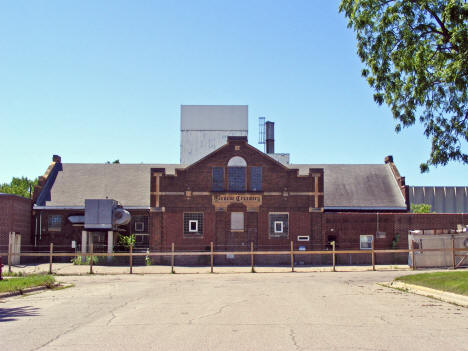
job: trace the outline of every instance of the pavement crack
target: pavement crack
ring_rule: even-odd
[[[296,350],[297,350],[301,351],[302,349],[298,344],[296,339],[296,335],[294,330],[293,328],[289,328],[289,334],[288,334]]]
[[[106,323],[106,326],[109,326],[113,320],[117,317],[115,313],[116,311],[125,307],[129,304],[132,303],[136,302],[146,297],[144,296],[142,296],[138,298],[130,301],[126,301],[120,305],[119,305],[108,312],[112,315]]]
[[[41,345],[34,349],[33,350],[33,351],[38,350],[50,344],[69,333],[74,331],[82,326],[87,324],[87,322],[83,322],[81,323],[75,324],[70,327],[70,328],[59,334],[54,337],[45,343]],[[142,299],[146,296],[141,296],[140,298],[133,300],[124,302],[124,303],[116,307],[110,311],[111,315],[111,318],[106,322],[106,326],[109,326],[112,321],[117,317],[115,313],[116,310],[123,308],[130,303],[136,302]],[[95,311],[94,311],[86,316],[85,315],[85,320],[86,320],[93,315],[101,312]]]
[[[194,321],[213,316],[221,314],[226,308],[230,307],[235,304],[238,304],[249,301],[245,299],[239,301],[228,303],[230,304],[225,304],[221,306],[214,312],[199,316],[188,321],[188,324],[193,324]]]
[[[57,340],[61,337],[69,333],[74,331],[83,325],[83,323],[78,323],[73,325],[70,328],[60,333],[45,343],[41,345],[36,348],[32,349],[32,351],[38,350],[48,345]],[[94,310],[92,313],[88,314],[85,318],[89,317],[96,313]],[[84,323],[85,325],[86,323],[86,322]]]

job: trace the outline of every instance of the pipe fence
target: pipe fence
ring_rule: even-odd
[[[382,254],[409,254],[412,270],[417,269],[415,257],[415,253],[432,252],[451,253],[452,259],[452,270],[460,267],[468,256],[468,248],[456,248],[454,242],[453,238],[451,248],[432,248],[428,249],[418,248],[414,248],[413,242],[410,242],[410,249],[375,249],[373,240],[370,249],[366,250],[336,250],[334,241],[331,250],[294,250],[294,241],[290,242],[290,250],[255,250],[253,241],[251,243],[250,248],[242,251],[233,250],[223,251],[215,251],[213,242],[210,242],[209,251],[176,251],[175,243],[172,243],[170,251],[155,251],[135,252],[131,246],[128,252],[116,252],[110,253],[94,251],[94,244],[89,244],[89,252],[57,252],[54,248],[54,244],[51,243],[48,251],[36,252],[29,252],[13,253],[12,245],[9,245],[8,252],[0,252],[0,256],[8,256],[8,269],[11,273],[12,261],[13,256],[28,257],[43,257],[48,258],[49,268],[49,273],[52,274],[53,270],[53,258],[56,257],[89,257],[89,273],[93,274],[94,257],[128,257],[128,261],[129,273],[132,274],[134,265],[133,258],[142,257],[170,257],[171,273],[175,273],[175,257],[180,256],[209,256],[210,273],[214,273],[214,258],[217,256],[223,256],[234,255],[250,257],[250,262],[251,272],[255,272],[255,257],[264,255],[285,256],[289,256],[291,273],[295,271],[295,256],[305,256],[324,255],[331,256],[331,268],[335,273],[336,269],[337,256],[347,254],[366,255],[370,256],[372,270],[376,271],[376,256]]]

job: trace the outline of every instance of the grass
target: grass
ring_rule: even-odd
[[[458,272],[446,272],[426,273],[404,276],[396,278],[395,280],[410,284],[418,285],[434,289],[468,296],[468,271],[460,271]]]
[[[10,292],[21,291],[28,288],[40,286],[45,286],[51,288],[54,286],[55,280],[53,276],[45,274],[39,274],[35,275],[31,275],[22,277],[13,277],[8,279],[4,279],[0,281],[0,293]]]
[[[14,271],[10,272],[6,271],[7,272],[2,272],[2,276],[5,277],[21,277],[26,275],[22,272],[21,271],[17,272],[12,272]]]

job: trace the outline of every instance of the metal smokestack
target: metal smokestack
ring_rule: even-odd
[[[275,152],[274,149],[274,122],[267,121],[265,124],[266,130],[266,153],[268,154],[272,154]]]

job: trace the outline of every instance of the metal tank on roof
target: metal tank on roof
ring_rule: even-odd
[[[192,164],[225,144],[228,136],[248,136],[248,105],[181,105],[181,139],[180,160],[181,164],[186,165]]]

